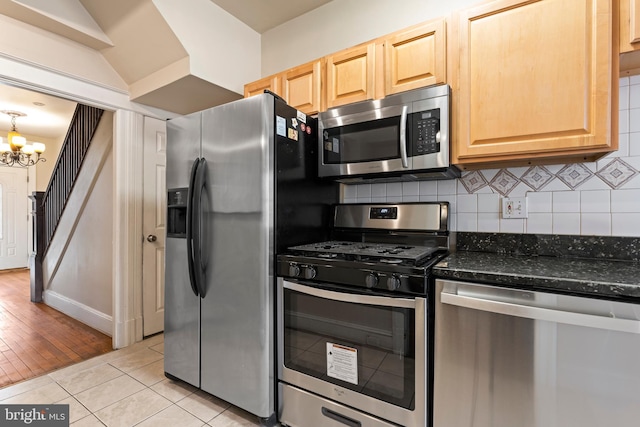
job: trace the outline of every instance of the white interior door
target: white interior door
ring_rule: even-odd
[[[0,213],[1,217],[0,224],[0,270],[19,268],[24,268],[28,266],[29,206],[31,202],[28,198],[27,169],[19,167],[0,167],[0,202],[1,206]]]
[[[166,123],[161,120],[145,117],[144,124],[144,132],[143,219],[144,238],[143,243],[143,335],[147,336],[164,330],[164,266],[166,211],[166,187],[165,178],[166,156]]]

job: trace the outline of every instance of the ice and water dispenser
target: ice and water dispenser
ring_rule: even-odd
[[[187,210],[188,188],[181,188],[177,189],[168,189],[167,212],[167,237],[182,238],[186,238],[186,224]]]

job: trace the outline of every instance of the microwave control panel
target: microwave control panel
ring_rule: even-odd
[[[416,156],[433,153],[438,153],[440,150],[440,109],[434,109],[432,110],[422,111],[411,114],[412,120],[412,130],[413,136],[411,137],[412,145],[411,150],[413,156]]]

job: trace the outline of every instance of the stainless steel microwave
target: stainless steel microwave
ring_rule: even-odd
[[[404,92],[378,100],[365,101],[331,109],[319,114],[318,137],[319,151],[319,177],[334,177],[340,181],[353,181],[380,178],[446,179],[460,176],[460,171],[450,163],[450,89],[448,85],[441,85]]]

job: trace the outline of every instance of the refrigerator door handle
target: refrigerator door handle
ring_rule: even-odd
[[[196,175],[200,160],[199,158],[194,161],[191,170],[188,191],[187,203],[186,226],[187,259],[190,283],[192,290],[196,296],[200,296],[196,282],[194,260],[194,245],[193,238],[194,234],[193,230],[194,224],[194,195]]]
[[[207,166],[205,158],[200,158],[198,167],[195,173],[193,211],[193,219],[195,226],[193,236],[193,244],[194,250],[193,255],[193,259],[195,282],[200,297],[204,298],[206,293],[205,285],[206,263],[206,252],[204,247],[207,243],[206,239],[203,239],[203,235],[206,234],[204,216],[202,196],[206,196],[206,178]]]

